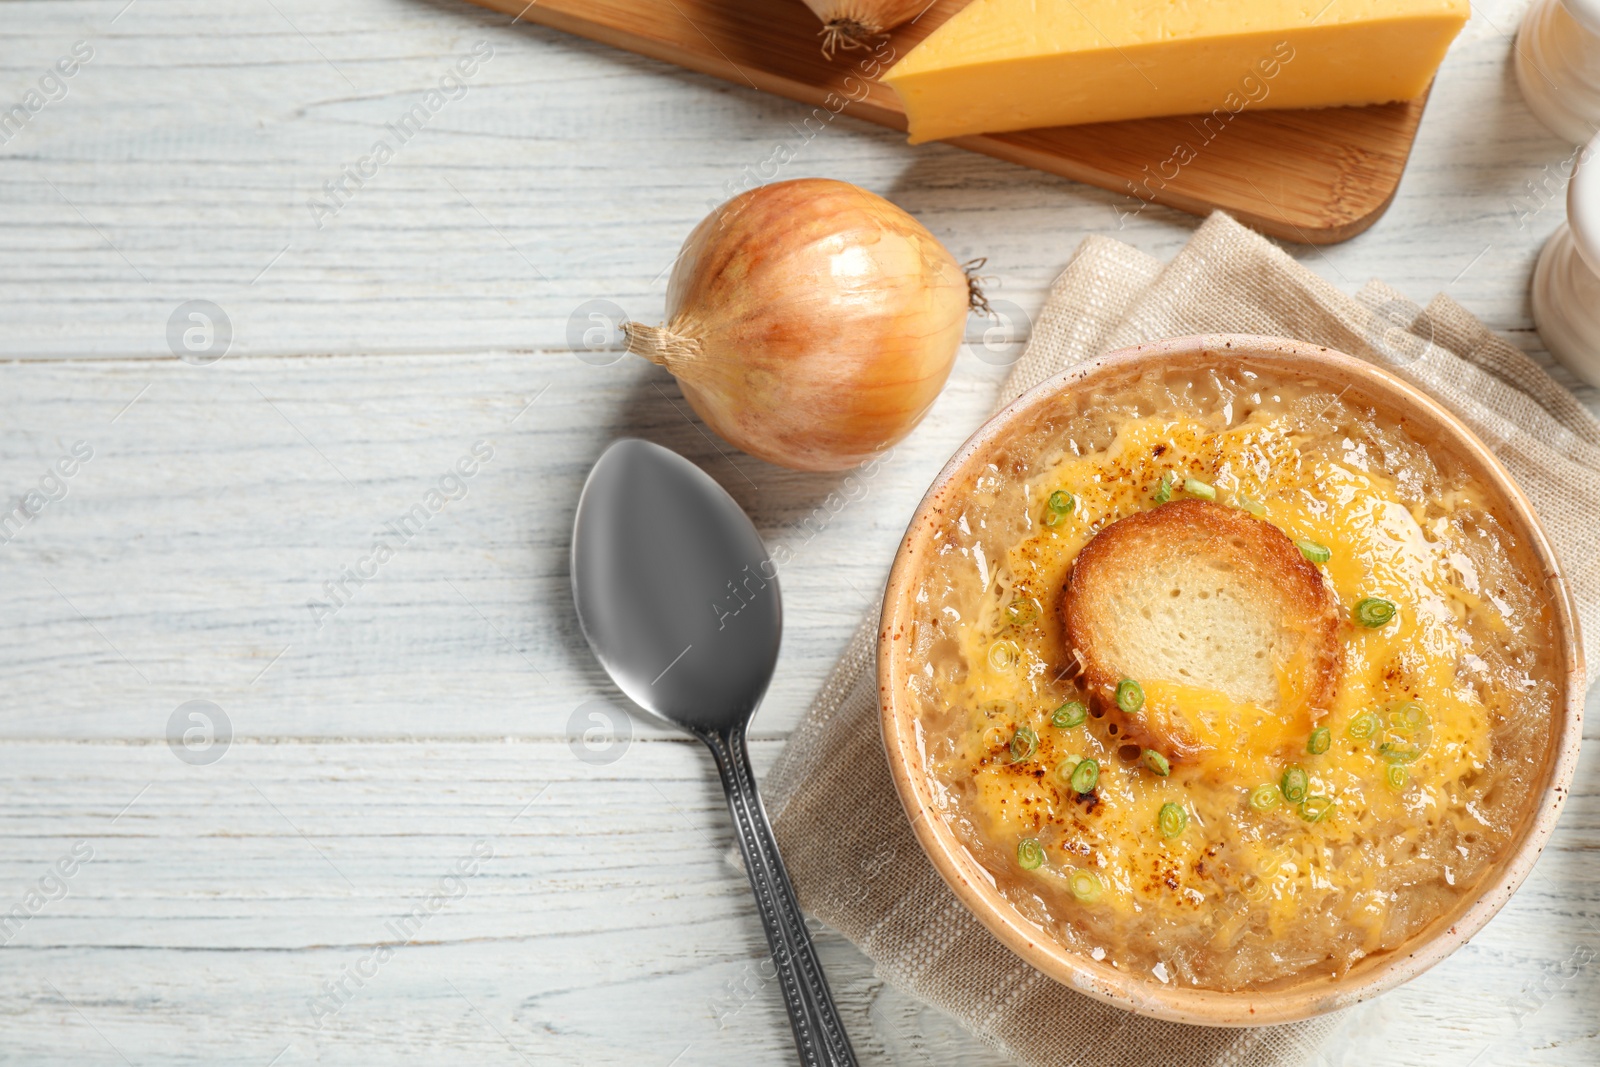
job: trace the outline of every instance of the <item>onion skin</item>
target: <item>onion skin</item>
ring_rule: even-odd
[[[871,48],[872,39],[881,37],[889,30],[921,14],[929,5],[928,0],[805,0],[806,5],[823,21],[824,55],[831,58],[837,49]]]
[[[685,398],[704,421],[728,442],[761,459],[795,469],[827,472],[858,466],[902,439],[919,422],[944,386],[963,336],[972,287],[957,260],[918,222],[895,205],[854,185],[826,179],[802,179],[765,185],[740,195],[711,212],[687,238],[668,283],[666,328],[626,324],[630,349],[666,367],[679,381]]]

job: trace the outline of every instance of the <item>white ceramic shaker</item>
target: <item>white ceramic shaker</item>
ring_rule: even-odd
[[[1574,145],[1587,143],[1600,127],[1600,0],[1534,0],[1522,23],[1515,45],[1515,72],[1526,103],[1545,126]]]
[[[1600,162],[1594,155],[1600,148],[1600,137],[1594,138],[1582,154],[1567,188],[1567,221],[1548,239],[1536,266],[1531,291],[1532,312],[1536,326],[1550,353],[1585,382],[1600,388]]]

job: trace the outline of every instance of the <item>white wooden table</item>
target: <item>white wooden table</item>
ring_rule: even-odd
[[[920,489],[987,410],[1049,282],[1084,235],[1106,232],[1162,256],[1180,247],[1196,220],[1156,208],[1118,226],[1124,198],[841,118],[799,149],[783,176],[832,175],[884,193],[919,216],[962,259],[987,254],[993,294],[1018,310],[1003,330],[976,318],[948,391],[860,500],[811,537],[799,525],[832,483],[760,464],[709,438],[666,375],[634,358],[581,349],[590,300],[607,300],[646,322],[660,319],[666,269],[692,223],[794,132],[804,108],[446,0],[11,0],[0,5],[0,106],[19,101],[76,48],[93,51],[0,151],[0,497],[38,510],[0,548],[0,913],[0,1062],[27,1064],[781,1064],[792,1054],[777,994],[759,975],[765,945],[741,874],[725,864],[726,816],[708,759],[695,744],[636,722],[605,759],[584,759],[583,731],[618,700],[587,653],[568,606],[566,540],[581,477],[606,443],[623,432],[658,440],[705,465],[797,559],[786,571],[787,633],[778,677],[756,723],[758,758],[767,766],[877,589]],[[1538,246],[1561,219],[1559,167],[1572,151],[1539,128],[1518,99],[1507,56],[1522,0],[1485,0],[1443,69],[1406,179],[1386,219],[1347,245],[1291,252],[1346,290],[1379,275],[1420,301],[1444,289],[1516,343],[1540,355],[1524,295]],[[1556,838],[1530,882],[1484,933],[1442,967],[1358,1013],[1323,1064],[1600,1063],[1600,797],[1591,753]],[[883,984],[852,946],[833,936],[822,947],[858,1047],[867,1061],[948,1065],[999,1062],[948,1021]],[[327,189],[473,47],[493,53],[387,162],[331,202]],[[385,524],[422,500],[479,441],[493,456],[381,568],[362,563]],[[220,307],[231,336],[225,359],[175,358],[168,323],[191,300]],[[227,717],[201,762],[178,759],[168,733],[202,700]],[[76,446],[93,457],[58,482],[49,470]]]

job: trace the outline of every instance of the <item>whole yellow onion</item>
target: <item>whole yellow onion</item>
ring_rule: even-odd
[[[689,404],[719,435],[746,452],[779,465],[804,470],[841,470],[861,463],[902,439],[923,418],[947,379],[963,335],[965,318],[976,290],[956,260],[921,224],[897,206],[848,182],[800,178],[745,191],[713,211],[689,234],[668,284],[665,327],[625,323],[629,349],[664,367],[676,377]]]

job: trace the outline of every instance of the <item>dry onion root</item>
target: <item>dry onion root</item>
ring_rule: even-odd
[[[822,20],[823,55],[831,59],[837,49],[871,48],[874,40],[883,37],[887,31],[917,16],[928,6],[928,0],[805,0],[808,7]]]
[[[971,279],[948,251],[916,220],[890,202],[848,183],[820,178],[773,183],[745,192],[712,211],[687,238],[669,280],[665,326],[624,323],[629,350],[663,366],[676,377],[689,404],[712,429],[740,449],[770,462],[800,470],[842,470],[862,463],[902,439],[919,422],[944,386],[960,345],[969,308],[982,298]]]

